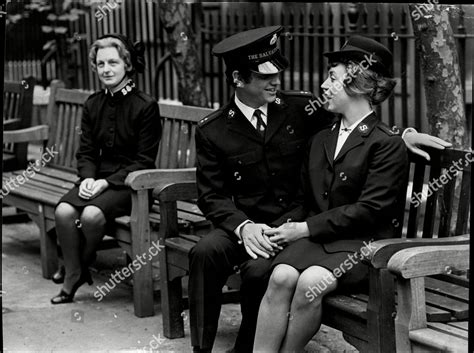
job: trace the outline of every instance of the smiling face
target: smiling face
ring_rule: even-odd
[[[118,50],[114,47],[105,47],[107,48],[102,48],[97,51],[96,61],[97,71],[100,81],[111,90],[122,82],[127,73],[126,65],[124,61],[120,56]]]
[[[276,92],[281,82],[279,73],[265,75],[254,73],[252,73],[248,82],[243,82],[243,87],[237,88],[237,94],[239,99],[245,104],[256,109],[266,103],[272,103],[276,98]]]
[[[344,64],[337,64],[336,66],[332,67],[328,70],[328,76],[321,86],[324,94],[327,98],[327,102],[326,109],[331,112],[343,114],[349,109],[349,105],[351,101],[351,97],[349,97],[344,88],[344,80],[347,76],[346,67]]]

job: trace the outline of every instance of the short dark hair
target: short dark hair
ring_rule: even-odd
[[[360,63],[350,59],[339,58],[337,61],[329,62],[329,66],[332,67],[342,64],[346,67],[348,74],[344,79],[344,90],[351,97],[359,95],[365,96],[369,101],[371,105],[377,105],[384,101],[391,95],[396,84],[396,80],[390,77],[386,77],[380,73],[369,68],[365,69],[361,68]]]
[[[234,71],[238,71],[240,76],[242,80],[246,83],[250,82],[252,74],[252,72],[248,67],[244,66],[233,66],[227,68],[225,73],[227,82],[230,86],[234,86],[235,88],[236,84],[234,82],[233,73]]]

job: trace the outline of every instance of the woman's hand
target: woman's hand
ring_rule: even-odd
[[[92,178],[87,178],[82,181],[79,187],[79,192],[78,196],[84,199],[88,200],[92,199],[97,196],[105,190],[109,186],[108,182],[104,179],[101,179],[95,180]]]
[[[91,199],[97,196],[103,192],[104,190],[108,188],[109,184],[105,179],[99,179],[95,181],[92,187],[90,199]]]
[[[280,227],[266,230],[265,229],[264,234],[268,236],[271,241],[281,246],[285,246],[292,242],[304,237],[309,237],[309,230],[308,226],[306,222],[289,222],[281,225]]]
[[[78,196],[81,198],[86,199],[90,199],[91,195],[92,195],[91,192],[95,181],[94,178],[85,178],[81,183],[79,187],[79,191]]]

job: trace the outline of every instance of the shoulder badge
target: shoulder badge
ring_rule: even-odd
[[[389,126],[382,122],[378,122],[380,123],[376,125],[382,131],[389,136],[397,136],[400,134],[400,130],[397,126],[393,126],[391,129]]]
[[[220,110],[218,110],[208,115],[202,119],[198,122],[198,126],[201,127],[205,125],[214,120],[220,116],[222,111]]]
[[[281,91],[281,93],[287,96],[293,96],[308,97],[312,97],[313,95],[311,92],[298,90],[284,90],[286,91]]]

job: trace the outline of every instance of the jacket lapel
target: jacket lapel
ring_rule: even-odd
[[[228,129],[233,132],[244,136],[247,138],[261,143],[262,139],[256,130],[235,104],[233,97],[230,102],[224,111],[224,116],[226,116],[226,120]]]
[[[285,121],[287,117],[286,111],[287,105],[278,95],[274,102],[270,103],[268,106],[267,125],[267,129],[265,135],[265,142],[268,142],[272,137],[279,129],[280,127]]]
[[[326,157],[331,166],[333,165],[334,157],[335,150],[337,142],[340,123],[340,121],[333,125],[331,129],[326,137],[324,142],[323,142],[326,155]]]
[[[350,134],[341,149],[334,161],[335,162],[339,161],[347,152],[364,142],[364,138],[369,135],[371,131],[372,131],[376,124],[377,120],[375,113],[372,113],[358,124]]]

